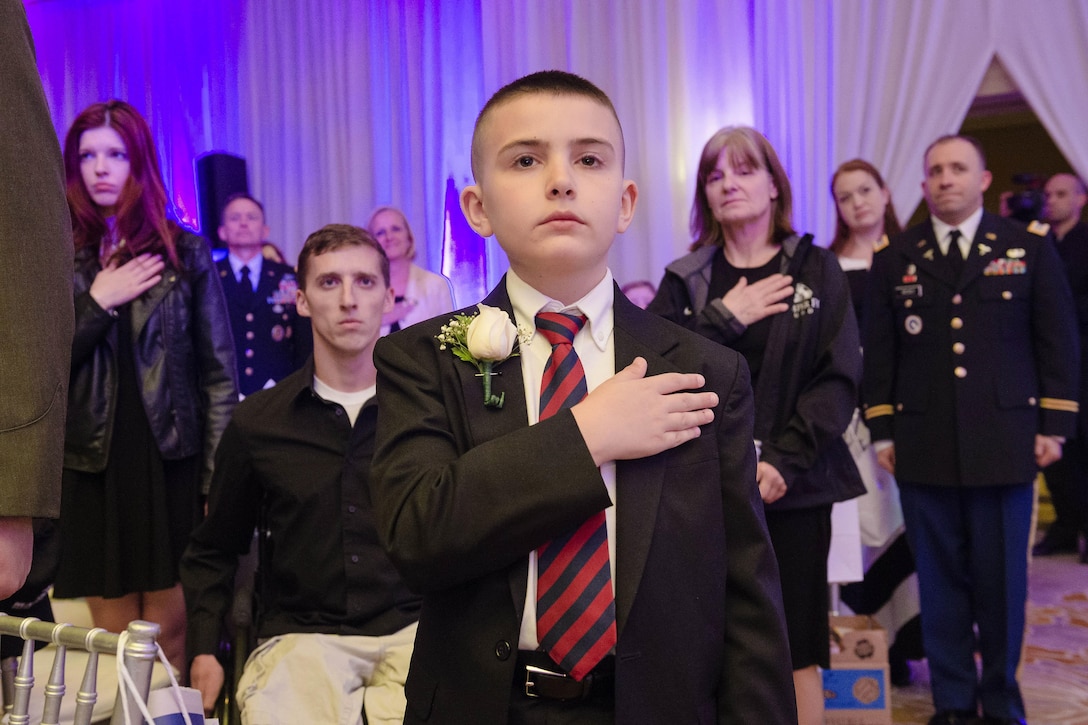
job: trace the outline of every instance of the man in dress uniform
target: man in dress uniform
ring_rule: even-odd
[[[1023,723],[1025,712],[1016,677],[1023,637],[1029,539],[1036,472],[1061,457],[1064,438],[1076,432],[1079,350],[1073,304],[1060,258],[1044,224],[1028,228],[982,210],[982,198],[991,181],[980,144],[967,136],[944,136],[926,149],[922,188],[932,217],[892,239],[874,257],[865,346],[864,403],[880,463],[898,477],[907,535],[918,563],[924,645],[929,659],[935,713],[929,725]],[[976,673],[975,649],[982,655],[982,674]]]
[[[1048,528],[1046,534],[1033,549],[1033,554],[1039,556],[1076,551],[1078,534],[1088,534],[1088,408],[1082,401],[1077,436],[1064,447],[1063,458],[1046,469],[1044,473],[1057,518]],[[1064,263],[1077,312],[1082,352],[1088,344],[1088,224],[1081,220],[1083,209],[1088,202],[1088,190],[1081,179],[1069,173],[1059,173],[1051,177],[1044,186],[1046,203],[1043,213],[1044,220],[1049,223],[1058,243],[1058,252]],[[1088,358],[1082,353],[1081,398],[1088,394]],[[1081,553],[1080,563],[1088,563],[1088,546]]]
[[[261,250],[270,230],[265,223],[263,206],[248,194],[235,194],[228,198],[223,210],[219,236],[227,243],[229,252],[217,265],[228,304],[232,329],[234,335],[241,393],[243,397],[274,384],[302,366],[312,351],[312,335],[309,322],[296,314],[295,299],[298,286],[293,267],[263,258]]]

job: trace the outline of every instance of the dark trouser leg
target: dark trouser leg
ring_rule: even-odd
[[[908,539],[914,553],[918,574],[924,647],[929,663],[934,704],[937,710],[975,711],[977,705],[977,675],[974,657],[975,639],[973,628],[971,583],[969,577],[969,544],[963,503],[958,488],[915,484],[899,481],[899,488]]]
[[[971,575],[983,668],[981,676],[979,697],[985,714],[993,717],[1024,718],[1025,712],[1016,677],[1023,641],[1027,592],[1027,562],[1034,487],[1030,484],[987,487],[970,490],[968,512]]]

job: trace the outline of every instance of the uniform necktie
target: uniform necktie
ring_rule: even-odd
[[[251,280],[249,265],[243,265],[240,270],[240,290],[242,299],[248,303],[252,300],[255,295],[254,287]]]
[[[961,236],[961,232],[957,229],[953,229],[949,234],[949,246],[946,255],[953,274],[954,280],[958,282],[962,274],[964,266],[964,260],[962,252],[959,245],[959,240]]]
[[[615,609],[604,511],[599,511],[577,529],[538,548],[537,626],[540,643],[552,659],[579,682],[609,653],[616,644]],[[553,346],[541,383],[539,420],[543,420],[581,401],[588,393],[583,367],[573,346],[574,337],[586,322],[585,316],[560,313],[539,313],[536,317],[536,330]]]

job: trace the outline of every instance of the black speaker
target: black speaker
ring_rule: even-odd
[[[215,247],[225,246],[224,242],[219,239],[217,231],[220,224],[222,209],[226,201],[231,195],[239,193],[249,193],[245,158],[222,152],[210,152],[196,158],[196,172],[201,233],[212,242]]]

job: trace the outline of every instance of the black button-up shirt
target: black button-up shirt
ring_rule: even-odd
[[[302,632],[375,636],[393,633],[417,620],[421,600],[407,589],[380,546],[374,525],[368,481],[373,450],[377,407],[374,398],[363,406],[353,427],[341,405],[323,400],[313,390],[313,361],[269,390],[255,393],[238,405],[218,447],[207,518],[194,532],[180,568],[187,603],[190,656],[216,652],[223,618],[231,605],[238,557],[248,551],[262,511],[267,537],[260,556],[262,612],[257,627],[259,637]]]

